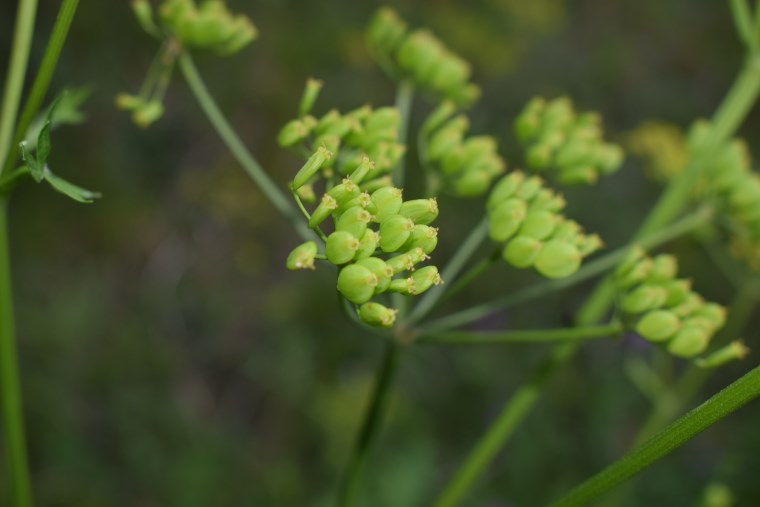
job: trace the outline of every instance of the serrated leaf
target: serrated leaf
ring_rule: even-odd
[[[43,167],[45,166],[48,157],[51,150],[51,146],[50,133],[51,123],[48,119],[45,123],[38,136],[36,153],[36,157],[38,166]]]
[[[54,189],[76,201],[82,203],[92,203],[96,199],[101,197],[101,193],[88,190],[80,187],[69,182],[64,179],[59,177],[46,168],[45,170],[44,177]]]
[[[44,166],[40,165],[37,161],[35,157],[29,152],[26,141],[22,141],[19,145],[20,151],[21,151],[22,159],[29,170],[29,171],[32,176],[38,183],[41,182],[44,176]]]

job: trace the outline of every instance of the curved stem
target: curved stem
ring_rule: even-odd
[[[488,233],[488,221],[485,217],[472,231],[462,244],[443,270],[440,277],[448,284],[454,281],[459,273],[464,267],[466,263],[486,238]],[[409,315],[407,320],[408,324],[417,322],[426,316],[435,306],[438,301],[444,294],[447,290],[447,285],[440,285],[430,289],[422,298]]]
[[[38,112],[46,94],[54,71],[56,67],[65,41],[78,6],[79,0],[64,0],[61,5],[40,65],[35,76],[30,92],[16,126],[14,138],[11,146],[16,147],[24,139],[27,129]],[[10,171],[17,158],[14,153],[8,153],[7,157],[0,159],[4,164],[0,173]]]
[[[520,343],[563,342],[580,342],[594,339],[611,337],[622,333],[623,329],[621,322],[613,322],[608,324],[593,326],[539,330],[515,330],[488,332],[475,332],[471,331],[459,332],[447,332],[420,336],[414,343],[433,344],[487,344]]]
[[[760,395],[760,365],[672,424],[657,435],[630,453],[626,455],[574,489],[564,497],[551,505],[555,507],[570,507],[587,505],[596,498],[660,459],[712,425],[746,404]]]
[[[736,30],[740,38],[748,50],[754,53],[758,50],[758,34],[747,0],[730,0],[731,9]]]
[[[623,259],[627,256],[633,245],[627,245],[611,252],[606,255],[584,265],[578,272],[564,279],[546,280],[523,289],[485,303],[451,314],[446,317],[428,323],[421,328],[421,333],[439,332],[463,326],[496,312],[510,307],[537,299],[547,294],[576,284],[598,275],[613,268]],[[660,231],[645,238],[637,243],[641,247],[649,249],[671,240],[701,226],[709,221],[713,215],[712,208],[705,206]]]
[[[14,35],[14,40],[8,68],[8,72],[6,80],[0,117],[0,163],[4,163],[10,151],[14,125],[19,106],[34,29],[34,24],[37,5],[37,0],[19,0]]]
[[[303,221],[297,210],[295,210],[285,195],[272,180],[245,146],[225,117],[209,92],[195,66],[191,57],[187,51],[182,51],[179,57],[179,66],[187,83],[199,104],[224,143],[246,172],[267,197],[275,208],[290,221],[300,236],[305,240],[313,240],[313,233]]]
[[[370,449],[381,428],[382,422],[389,400],[391,388],[397,372],[401,352],[400,345],[393,341],[389,341],[384,356],[377,373],[375,386],[370,404],[367,409],[360,432],[356,440],[341,484],[338,502],[339,507],[348,507],[354,505],[363,468]]]
[[[7,457],[11,504],[16,507],[29,507],[33,504],[28,471],[25,434],[23,420],[23,411],[16,344],[11,283],[10,260],[8,242],[7,200],[0,197],[0,384],[3,436],[4,446]]]

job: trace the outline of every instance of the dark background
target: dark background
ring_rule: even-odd
[[[365,405],[382,344],[344,319],[336,302],[333,270],[291,274],[284,269],[284,258],[298,240],[224,148],[177,73],[167,96],[165,118],[143,131],[111,105],[117,92],[136,92],[158,45],[139,29],[126,2],[82,1],[51,87],[92,86],[87,123],[55,131],[50,165],[58,173],[105,196],[94,205],[82,206],[31,182],[20,186],[12,201],[12,254],[25,409],[35,493],[39,506],[327,506],[331,500]],[[472,132],[496,134],[510,167],[518,167],[522,156],[509,127],[516,113],[531,96],[569,94],[581,109],[601,110],[610,139],[653,117],[687,127],[694,118],[712,114],[742,63],[742,50],[733,29],[727,2],[656,0],[626,2],[539,0],[472,1],[390,2],[412,26],[427,26],[473,64],[484,98],[472,109]],[[261,31],[260,40],[228,59],[198,53],[196,61],[215,97],[250,148],[283,188],[299,161],[275,144],[276,132],[295,112],[305,78],[316,75],[326,83],[316,111],[393,103],[394,86],[370,60],[362,31],[378,2],[308,1],[229,2],[250,16]],[[419,347],[404,360],[389,421],[368,464],[362,506],[428,506],[480,433],[548,349],[544,346]],[[634,388],[624,371],[630,361],[649,360],[654,351],[636,341],[590,343],[560,374],[467,502],[469,506],[543,505],[624,453],[652,404]],[[709,481],[729,484],[740,505],[759,505],[760,405],[755,402],[644,472],[619,505],[695,505]],[[624,243],[655,201],[661,186],[645,179],[638,161],[629,158],[622,171],[593,188],[568,189],[569,214],[615,247]],[[489,319],[487,326],[548,327],[566,324],[594,285],[587,284]],[[686,238],[667,247],[682,254],[682,271],[706,297],[728,305],[734,290],[694,242]],[[441,241],[433,260],[442,266],[480,214],[480,204],[442,199]],[[466,306],[538,281],[538,277],[501,265],[460,297],[456,306]],[[686,407],[693,407],[757,363],[757,354],[720,370]],[[44,1],[40,6],[30,72],[37,66],[60,2]],[[15,7],[11,0],[0,4],[0,69],[6,69]],[[741,132],[750,142],[760,131],[760,117],[753,112]],[[419,98],[412,118],[418,124],[432,104]],[[744,333],[750,346],[758,347],[757,320]],[[680,371],[684,362],[659,359],[654,364]]]

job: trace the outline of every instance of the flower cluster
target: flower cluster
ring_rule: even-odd
[[[686,165],[689,155],[686,139],[680,128],[675,125],[660,121],[650,120],[642,123],[625,135],[624,145],[628,153],[643,158],[645,162],[644,171],[648,177],[657,181],[667,182],[679,174]]]
[[[714,194],[718,207],[726,220],[730,251],[736,257],[743,260],[753,270],[760,271],[760,175],[752,171],[749,152],[745,143],[740,140],[734,140],[718,149],[714,155],[703,179],[697,187],[702,194]],[[709,134],[710,126],[706,121],[698,121],[692,128],[689,135],[689,146],[692,151],[697,150]]]
[[[324,148],[336,155],[321,166],[320,175],[330,184],[337,183],[340,179],[354,172],[366,157],[373,161],[372,169],[363,177],[362,188],[369,191],[390,185],[390,172],[405,153],[405,146],[398,142],[398,132],[400,117],[398,110],[392,107],[385,107],[374,109],[367,105],[343,114],[334,109],[317,119],[309,113],[318,93],[320,83],[311,79],[307,84],[299,111],[300,117],[290,121],[281,129],[277,140],[281,147],[299,148],[309,153],[319,152],[319,148]],[[298,186],[299,195],[307,202],[313,202],[315,198],[313,185],[318,180],[315,171],[306,182]]]
[[[478,87],[470,82],[471,70],[469,63],[451,51],[428,30],[420,29],[409,32],[405,23],[391,8],[380,8],[369,23],[367,38],[370,50],[383,68],[392,75],[409,79],[417,86],[431,91],[462,106],[470,106],[479,96],[480,92]]]
[[[323,257],[332,264],[341,266],[337,281],[337,290],[349,301],[358,306],[357,312],[360,319],[371,326],[389,327],[393,325],[397,311],[371,299],[383,293],[398,293],[406,295],[417,295],[442,282],[436,266],[416,267],[427,259],[437,244],[437,229],[428,225],[439,215],[436,199],[419,199],[403,201],[402,190],[389,185],[378,188],[370,193],[361,189],[360,184],[373,169],[373,163],[365,156],[357,168],[339,184],[332,187],[326,192],[310,217],[309,226],[316,229],[330,217],[333,222],[333,232],[326,236]],[[288,269],[314,269],[314,261],[319,254],[317,244],[311,240],[291,251],[286,263]],[[330,161],[331,153],[321,146],[309,159],[293,180],[292,189],[296,190]]]
[[[457,108],[451,101],[444,101],[428,117],[421,129],[421,148],[424,152],[424,159],[438,169],[437,173],[442,177],[444,186],[455,194],[464,197],[478,196],[487,191],[494,179],[505,171],[506,163],[498,153],[496,139],[490,136],[473,136],[464,138],[469,126],[468,118],[462,114],[452,118]]]
[[[593,183],[597,181],[600,174],[608,174],[617,170],[623,162],[623,151],[619,146],[602,141],[601,117],[596,113],[591,112],[576,114],[569,98],[563,97],[547,102],[544,98],[536,97],[529,102],[515,121],[516,134],[526,147],[526,163],[531,169],[538,170],[554,169],[558,181],[566,184]]]
[[[205,0],[198,6],[191,0],[165,0],[160,9],[160,18],[164,25],[186,45],[192,47],[211,50],[220,54],[234,54],[256,38],[257,30],[248,17],[242,14],[233,15],[222,0]]]
[[[670,353],[680,357],[690,358],[698,355],[705,351],[716,331],[725,324],[726,309],[718,304],[705,302],[700,295],[692,291],[690,280],[676,278],[678,266],[676,258],[671,255],[663,254],[653,258],[648,256],[639,248],[635,248],[620,265],[614,275],[616,285],[621,294],[619,301],[619,309],[632,320],[632,328],[645,339],[651,342],[663,345]]]
[[[489,234],[492,240],[501,243],[506,242],[503,252],[503,258],[512,265],[519,268],[534,267],[542,275],[549,278],[563,278],[575,273],[579,268],[584,257],[601,248],[602,242],[598,235],[585,235],[578,223],[558,213],[566,206],[564,198],[546,187],[538,176],[527,177],[524,173],[517,171],[504,176],[493,188],[487,202],[487,214],[489,222]]]

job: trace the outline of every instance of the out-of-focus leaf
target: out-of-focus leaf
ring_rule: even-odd
[[[19,146],[21,153],[22,159],[28,168],[31,175],[38,183],[41,182],[44,177],[44,165],[38,164],[36,157],[30,152],[26,142],[22,141]]]
[[[67,181],[57,176],[48,169],[46,168],[44,173],[44,177],[54,189],[81,203],[92,203],[96,199],[101,197],[100,192],[95,192],[82,188]]]
[[[81,107],[91,93],[91,89],[87,87],[82,87],[69,90],[65,90],[42,112],[36,117],[27,130],[25,141],[29,150],[33,150],[36,148],[39,134],[44,127],[46,121],[50,121],[52,128],[62,125],[71,125],[83,123],[86,118],[84,114],[81,110]]]

